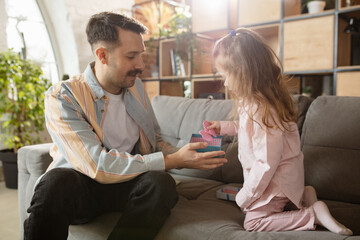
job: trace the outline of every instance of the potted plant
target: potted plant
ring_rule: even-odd
[[[331,0],[306,0],[305,3],[306,6],[308,10],[309,15],[310,14],[322,12],[325,8],[326,6],[330,4]]]
[[[2,127],[5,132],[0,134],[0,139],[8,149],[0,151],[0,159],[3,163],[5,181],[8,188],[17,188],[17,150],[23,146],[38,143],[40,143],[39,133],[44,130],[44,98],[45,92],[50,85],[49,81],[45,78],[39,65],[30,60],[22,59],[18,54],[10,49],[0,53],[0,118],[4,119]]]

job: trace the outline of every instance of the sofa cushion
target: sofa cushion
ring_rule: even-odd
[[[323,96],[317,98],[311,105],[306,116],[303,131],[301,144],[304,155],[305,175],[306,184],[314,186],[320,198],[325,199],[341,201],[352,203],[360,203],[360,189],[359,178],[360,172],[359,168],[360,156],[360,98],[356,97],[347,97]]]
[[[231,100],[222,100],[200,99],[191,99],[192,104],[189,107],[185,113],[179,131],[179,137],[182,139],[187,139],[189,140],[192,133],[196,133],[203,128],[202,123],[205,120],[212,121],[216,121],[229,120],[231,116],[230,116],[232,111],[234,107],[234,102]]]
[[[179,192],[180,196],[178,204],[172,209],[171,214],[168,218],[155,239],[158,240],[179,239],[186,240],[225,240],[244,239],[253,240],[257,239],[274,240],[286,240],[290,239],[295,240],[311,239],[324,240],[335,240],[346,239],[343,235],[336,234],[320,228],[315,231],[297,231],[275,232],[248,232],[244,230],[243,223],[245,217],[235,202],[217,199],[216,196],[216,190],[227,185],[220,185],[210,188],[206,191],[202,192],[196,199],[189,199],[183,196],[182,192],[186,192],[195,191],[185,188],[198,188],[189,182],[186,186],[182,186],[182,190]],[[338,202],[332,202],[330,206],[336,209],[337,207],[349,209],[354,206],[350,204],[344,205]],[[358,236],[346,238],[347,239],[358,239]],[[231,184],[229,185],[239,187],[239,184]],[[196,180],[191,182],[196,185]],[[179,183],[178,189],[183,184]],[[356,227],[356,223],[351,226]]]
[[[238,159],[238,143],[237,141],[228,145],[230,146],[227,148],[225,158],[229,161],[221,167],[221,180],[228,183],[243,183],[244,181],[243,174],[243,170],[240,162]]]
[[[338,221],[347,227],[352,230],[354,235],[357,235],[356,239],[360,239],[360,206],[359,204],[355,204],[347,203],[339,201],[325,200],[324,202],[326,203],[333,217]]]
[[[213,180],[209,179],[199,178],[175,174],[171,174],[173,178],[177,181],[177,191],[179,195],[184,197],[189,200],[195,200],[199,198],[202,194],[210,190],[211,189],[218,187],[224,184],[223,182]]]
[[[121,216],[121,212],[113,212],[111,213],[103,214],[92,221],[88,223],[79,225],[70,225],[69,230],[69,235],[67,240],[102,240],[106,239],[112,231]]]
[[[305,122],[305,117],[308,109],[313,100],[313,99],[310,98],[302,95],[293,95],[293,99],[295,107],[295,108],[297,111],[297,122],[298,130],[301,137],[302,133],[302,131],[304,120]]]
[[[186,99],[179,97],[155,96],[152,100],[152,106],[157,119],[160,126],[161,134],[167,136],[174,138],[179,138],[179,131],[181,124],[183,120],[184,114],[191,104],[192,103],[190,99]]]

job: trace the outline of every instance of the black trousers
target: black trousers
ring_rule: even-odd
[[[45,174],[37,186],[28,211],[30,214],[24,223],[24,240],[66,240],[68,236],[68,229],[70,224],[80,224],[88,222],[100,215],[107,212],[118,211],[123,212],[108,240],[123,239],[153,239],[170,213],[178,199],[175,182],[171,176],[165,172],[157,171],[153,171],[142,174],[127,182],[114,184],[101,184],[75,170],[66,168],[56,168]]]

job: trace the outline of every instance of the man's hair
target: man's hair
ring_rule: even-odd
[[[102,12],[92,16],[89,21],[86,28],[86,32],[88,41],[92,48],[97,43],[101,41],[108,43],[112,45],[120,45],[118,37],[118,27],[124,30],[128,30],[138,34],[147,33],[147,28],[142,24],[136,20],[127,16],[115,13],[109,12]]]

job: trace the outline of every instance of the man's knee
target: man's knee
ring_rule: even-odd
[[[145,180],[149,185],[150,189],[153,189],[155,195],[160,199],[167,201],[172,204],[173,204],[174,206],[178,199],[178,195],[176,189],[176,184],[174,179],[168,173],[160,171],[152,171],[145,173],[143,177],[147,180]]]
[[[57,199],[58,204],[62,199],[66,199],[66,196],[72,196],[80,190],[81,186],[79,173],[72,169],[66,168],[55,168],[46,173],[42,178],[38,184],[35,190],[35,194],[41,195],[41,198],[45,200],[50,199]]]

